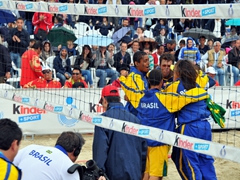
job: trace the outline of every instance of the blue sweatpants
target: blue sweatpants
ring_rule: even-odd
[[[173,147],[172,158],[180,175],[182,179],[187,180],[217,180],[215,169],[213,163],[214,165],[214,160],[212,156],[207,155],[198,153],[192,151],[179,148],[175,147]],[[186,124],[184,124],[178,127],[177,131],[178,133],[202,139],[211,141],[212,137],[211,136],[211,127],[208,121],[204,120],[206,121],[196,121]]]

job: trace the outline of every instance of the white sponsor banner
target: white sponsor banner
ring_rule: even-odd
[[[88,5],[80,4],[58,3],[38,2],[20,1],[2,0],[0,3],[0,9],[16,10],[23,11],[42,12],[59,13],[63,13],[81,15],[98,16],[102,16],[135,17],[169,18],[188,18],[195,19],[193,18],[202,19],[204,18],[209,19],[222,18],[224,19],[237,18],[240,16],[236,13],[240,11],[240,4],[212,4],[190,5],[128,5],[102,5],[86,4]]]
[[[46,111],[60,115],[68,116],[69,118],[78,120],[109,129],[141,137],[158,141],[172,145],[178,147],[190,150],[196,152],[211,155],[217,157],[226,159],[240,163],[240,149],[230,146],[209,141],[207,141],[191,137],[160,129],[142,125],[101,116],[96,114],[85,111],[83,106],[79,107],[75,107],[73,103],[72,99],[67,98],[66,100],[62,100],[66,97],[79,97],[81,100],[81,92],[87,92],[88,91],[74,90],[56,90],[48,91],[28,90],[14,91],[0,89],[0,97],[8,100],[5,101],[13,101],[13,104],[17,102],[23,104],[29,105],[36,108],[28,111],[36,112],[42,115]],[[100,90],[90,90],[93,97],[98,94]],[[24,108],[19,110],[15,107],[14,111],[24,111]],[[25,124],[30,120],[31,124],[31,118],[27,118]],[[18,118],[19,121],[25,121],[25,119]],[[50,129],[55,127],[49,127],[45,127]],[[82,99],[86,100],[85,95]],[[37,124],[32,124],[33,126],[37,126]],[[96,102],[97,96],[94,98]],[[60,104],[65,101],[66,103]],[[69,96],[64,96],[66,94]],[[35,123],[39,121],[34,121]],[[75,93],[75,96],[72,95]],[[219,88],[221,91],[223,90]],[[59,98],[53,97],[55,96]],[[51,119],[47,119],[50,121]]]

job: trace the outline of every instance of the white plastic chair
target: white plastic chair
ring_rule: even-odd
[[[75,24],[76,29],[73,30],[76,37],[78,38],[83,36],[87,34],[88,33],[86,32],[91,30],[91,28],[88,24],[81,22],[79,22]]]
[[[153,38],[153,35],[152,31],[146,30],[145,29],[144,34],[145,36],[149,38]]]
[[[71,67],[74,67],[75,61],[77,57],[77,55],[73,55],[75,56],[70,56],[69,59],[70,59],[70,63]]]
[[[13,82],[20,82],[21,76],[21,70],[22,69],[18,68],[17,67],[13,61],[11,62],[13,70],[17,71],[18,72],[18,76],[16,75],[12,75],[14,76],[8,79],[7,78],[7,82],[10,82],[8,83],[13,84]]]
[[[53,67],[53,62],[56,56],[52,56],[46,59],[46,61],[47,65],[52,69],[54,77],[55,80],[59,80],[56,76],[56,71]]]
[[[96,29],[93,29],[86,32],[87,35],[101,35],[101,32],[100,34],[99,29],[95,30]]]
[[[96,68],[90,68],[92,78],[93,82],[94,89],[95,88],[99,87],[98,86],[98,82],[100,79],[100,78],[96,76]],[[112,79],[110,77],[106,77],[106,81],[107,83]],[[116,69],[115,67],[109,67],[112,68],[113,70],[117,70]]]

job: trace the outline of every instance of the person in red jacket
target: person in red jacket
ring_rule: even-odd
[[[67,88],[75,88],[73,87],[78,88],[83,86],[81,85],[85,86],[82,88],[88,88],[88,86],[86,82],[82,79],[82,75],[81,70],[79,67],[74,67],[73,71],[72,72],[72,77],[70,78],[66,81],[65,80],[65,84],[64,87]]]
[[[43,41],[46,40],[46,36],[51,29],[53,25],[52,20],[52,15],[50,13],[36,12],[35,12],[33,16],[32,23],[35,28],[34,33],[34,35],[35,39]],[[41,38],[38,34],[38,33],[41,34]]]
[[[48,66],[43,66],[42,69],[43,77],[44,78],[40,77],[24,85],[23,88],[61,88],[61,83],[59,81],[55,80],[53,80],[52,75],[52,69]]]
[[[42,49],[42,44],[40,41],[36,41],[32,48],[24,52],[22,56],[21,69],[21,75],[20,84],[22,87],[29,82],[34,80],[40,77],[43,77],[42,69],[39,58],[40,53]]]
[[[152,55],[154,59],[154,68],[156,68],[160,63],[160,57],[164,52],[164,46],[162,45],[158,45],[157,47],[157,51],[152,54]]]

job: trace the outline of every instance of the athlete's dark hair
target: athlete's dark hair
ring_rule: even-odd
[[[161,64],[163,59],[167,61],[172,61],[172,65],[174,65],[175,58],[174,55],[173,55],[169,53],[165,53],[161,55],[160,58],[160,66]]]
[[[154,86],[159,85],[163,78],[162,79],[162,74],[160,69],[155,69],[151,71],[149,75],[148,79],[150,86]]]
[[[64,132],[59,136],[57,140],[56,145],[60,145],[61,146],[68,152],[73,152],[75,148],[76,149],[80,149],[81,150],[83,145],[85,144],[85,140],[84,139],[80,133],[76,133],[69,131],[65,132]]]
[[[188,90],[189,90],[196,87],[196,79],[198,75],[196,70],[192,62],[187,60],[179,60],[175,65],[174,70],[175,72],[179,77],[182,82],[185,89]]]
[[[22,138],[22,132],[17,123],[9,119],[5,118],[4,119],[0,119],[0,149],[4,150],[8,150],[11,146],[12,142],[15,140],[17,140],[17,144],[19,145]]]
[[[143,56],[147,55],[145,52],[141,51],[136,51],[138,52],[134,53],[133,58],[134,64],[135,66],[135,62],[139,62],[140,64],[140,62],[143,57]]]

